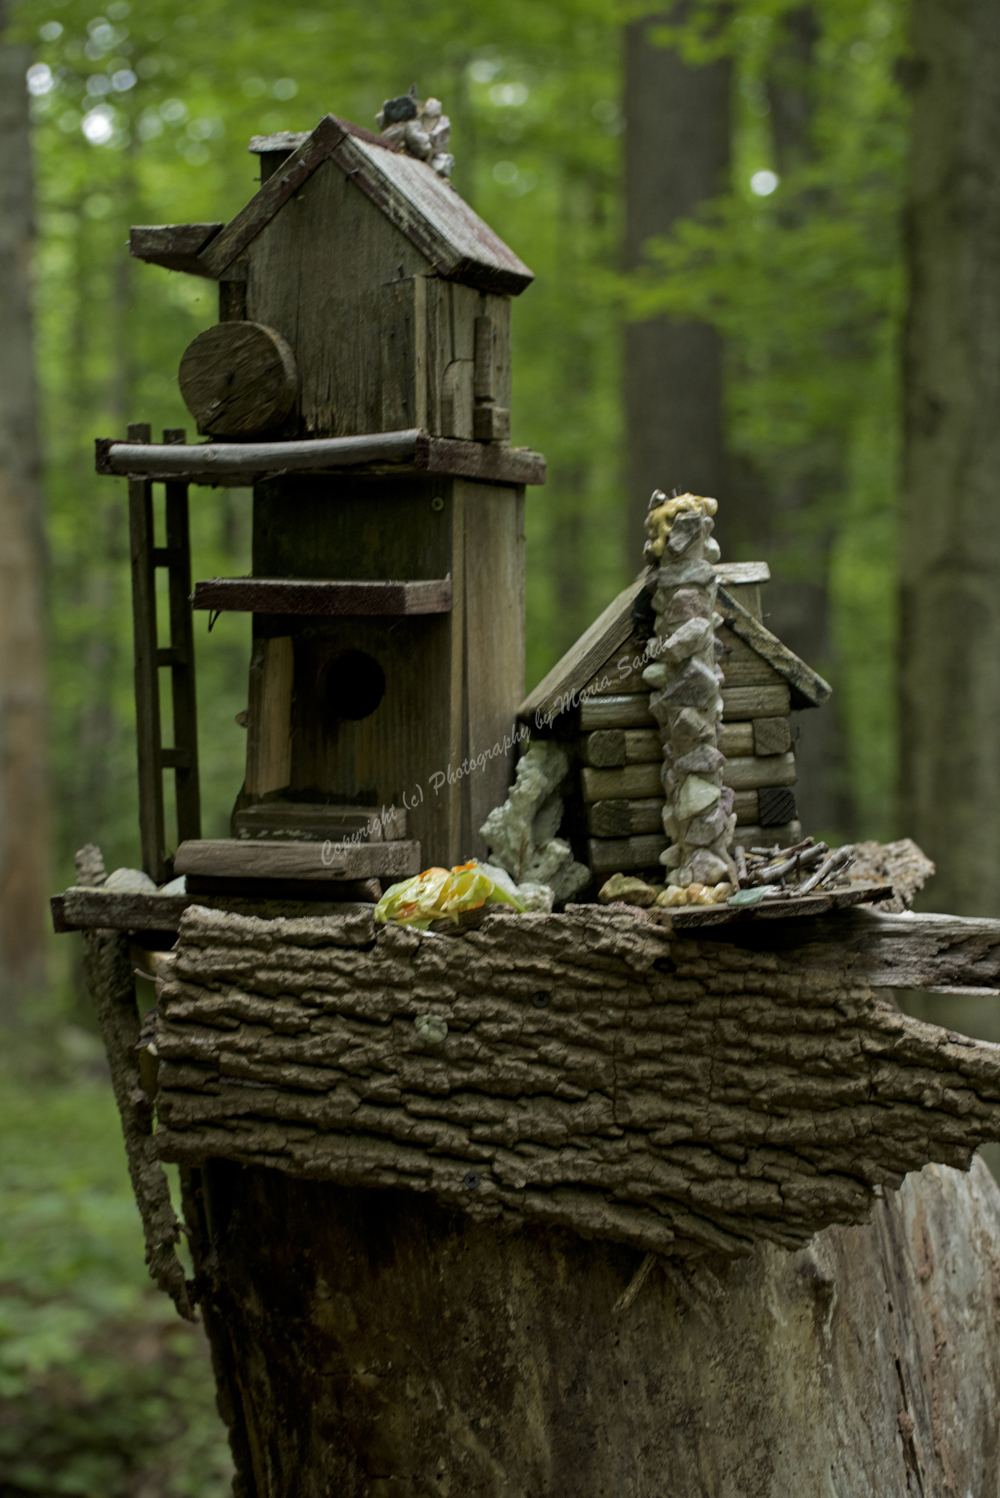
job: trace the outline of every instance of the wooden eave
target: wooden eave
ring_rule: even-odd
[[[434,272],[490,292],[517,296],[533,280],[533,274],[447,182],[423,162],[396,149],[392,143],[328,114],[311,133],[302,138],[283,133],[272,149],[291,153],[244,209],[226,226],[180,225],[133,229],[130,249],[134,257],[217,280],[324,161],[332,160],[429,261]],[[260,154],[270,152],[272,138],[255,138],[250,147]],[[210,231],[197,248],[191,249],[198,230]]]
[[[575,701],[596,672],[619,650],[633,631],[633,609],[649,574],[644,572],[620,593],[522,702],[516,715],[522,720],[550,722]],[[738,602],[724,587],[768,581],[770,574],[765,563],[720,564],[715,570],[719,579],[717,609],[729,627],[789,683],[793,710],[819,706],[830,696],[833,688]]]

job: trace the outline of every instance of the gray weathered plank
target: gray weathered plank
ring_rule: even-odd
[[[373,878],[404,878],[420,872],[420,844],[410,840],[376,843],[288,842],[236,839],[205,839],[181,843],[173,862],[177,874],[237,879],[354,880]]]
[[[389,581],[313,580],[260,578],[216,579],[196,582],[193,600],[193,609],[299,615],[401,616],[448,613],[452,606],[452,579],[395,582]]]

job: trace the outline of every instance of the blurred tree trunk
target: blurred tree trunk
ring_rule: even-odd
[[[694,215],[700,203],[725,190],[730,158],[730,113],[731,63],[727,58],[699,67],[688,66],[674,50],[656,44],[651,34],[659,24],[682,22],[691,7],[682,4],[629,24],[625,29],[625,267],[630,270],[641,263],[647,240],[668,235],[678,220]],[[631,571],[639,567],[647,502],[654,488],[687,490],[726,499],[727,475],[722,403],[722,344],[715,329],[703,323],[660,317],[626,326],[624,381],[627,442],[628,542]]]
[[[913,91],[912,141],[905,218],[905,248],[909,277],[909,302],[904,337],[904,442],[900,569],[900,744],[901,824],[938,864],[932,895],[936,908],[966,915],[1000,915],[1000,330],[1000,8],[991,0],[915,0],[907,75]]]
[[[0,364],[0,1021],[16,1019],[21,998],[44,984],[50,835],[46,719],[46,665],[43,592],[44,554],[39,485],[40,457],[33,366],[30,259],[33,230],[33,192],[26,71],[32,56],[26,48],[2,45],[6,16],[0,3],[0,348],[4,352]]]
[[[775,578],[765,592],[768,627],[820,673],[835,678],[829,587],[830,556],[836,532],[831,518],[817,525],[814,518],[816,507],[844,482],[838,454],[807,450],[799,455],[798,472],[781,483],[768,473],[751,473],[733,464],[733,517],[728,531],[741,556],[752,554],[769,562]],[[808,4],[786,14],[770,58],[766,80],[776,172],[783,179],[809,164],[815,153],[812,131],[815,108],[815,50],[821,32],[814,8]],[[819,711],[809,711],[799,716],[797,803],[805,832],[855,835],[855,816],[845,771],[846,745],[837,695]],[[785,223],[796,222],[810,207],[809,194],[795,194],[794,208],[782,210]]]

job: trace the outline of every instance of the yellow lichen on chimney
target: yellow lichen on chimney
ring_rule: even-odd
[[[650,509],[646,521],[646,530],[649,543],[648,549],[656,560],[661,557],[673,522],[678,514],[687,511],[698,511],[709,517],[714,517],[719,506],[714,498],[693,495],[689,493],[669,498],[660,491],[656,491],[652,500],[663,500]]]

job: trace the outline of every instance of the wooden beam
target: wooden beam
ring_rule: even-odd
[[[622,838],[590,838],[587,843],[587,861],[596,878],[602,879],[615,872],[639,869],[659,869],[659,856],[668,846],[668,839],[662,833]]]
[[[234,813],[232,821],[236,837],[287,840],[322,841],[340,841],[355,834],[363,834],[363,841],[378,842],[405,839],[407,834],[407,814],[404,808],[343,806],[277,801],[248,806]]]
[[[755,790],[763,787],[795,785],[796,779],[796,762],[794,754],[788,752],[782,755],[774,755],[761,758],[737,756],[729,758],[723,772],[724,783],[737,791]]]
[[[175,873],[224,879],[246,879],[327,881],[331,879],[405,878],[420,873],[420,843],[408,839],[384,843],[348,843],[284,842],[235,839],[205,839],[181,843],[174,860]]]
[[[584,763],[595,768],[611,768],[623,766],[627,763],[649,763],[662,761],[663,750],[659,734],[654,730],[630,730],[612,729],[597,731],[585,736],[580,742],[580,752]]]
[[[788,716],[791,710],[789,687],[784,683],[776,686],[722,687],[723,717],[724,721],[753,719],[757,717]]]
[[[719,725],[718,748],[726,757],[735,757],[752,755],[757,752],[752,722],[741,722],[723,723]],[[775,720],[787,723],[786,719]]]
[[[93,929],[172,932],[178,930],[183,912],[195,903],[216,911],[238,912],[264,919],[341,916],[348,920],[356,934],[356,945],[373,941],[372,906],[376,897],[354,881],[330,884],[328,899],[249,901],[231,896],[118,892],[95,888],[73,887],[51,898],[54,931],[59,932]]]
[[[147,226],[133,226],[130,230],[129,250],[132,257],[172,270],[214,279],[198,255],[223,230],[223,223],[190,224]]]
[[[346,469],[367,472],[432,474],[476,479],[485,482],[513,485],[539,485],[545,483],[545,458],[530,450],[431,436],[421,428],[334,438],[305,439],[279,442],[204,443],[185,446],[136,444],[103,437],[96,442],[97,473],[160,480],[174,478],[198,485],[245,486],[260,479],[292,473],[315,474]]]
[[[581,771],[581,784],[583,800],[589,802],[610,799],[626,799],[663,798],[663,788],[661,776],[662,763],[625,765],[619,769],[594,769],[585,767]]]
[[[290,615],[359,616],[405,616],[449,613],[452,607],[452,581],[448,579],[397,582],[247,578],[217,579],[195,583],[193,609]]]
[[[579,703],[579,728],[584,731],[608,728],[631,728],[658,727],[649,707],[648,697],[640,694],[630,694],[625,696],[589,697]],[[523,716],[523,711],[519,711],[519,716]]]
[[[818,706],[830,697],[833,688],[808,666],[720,585],[716,605],[730,629],[761,657],[785,677],[794,693],[794,705],[797,709]]]
[[[250,796],[259,796],[284,789],[289,783],[291,775],[291,710],[294,681],[294,653],[291,636],[260,638],[255,642],[250,667],[247,718],[247,754],[245,788]]]
[[[650,798],[626,800],[605,800],[592,803],[586,807],[586,819],[588,831],[598,838],[618,838],[650,834],[663,834],[662,817],[665,802],[662,796],[658,799]]]

